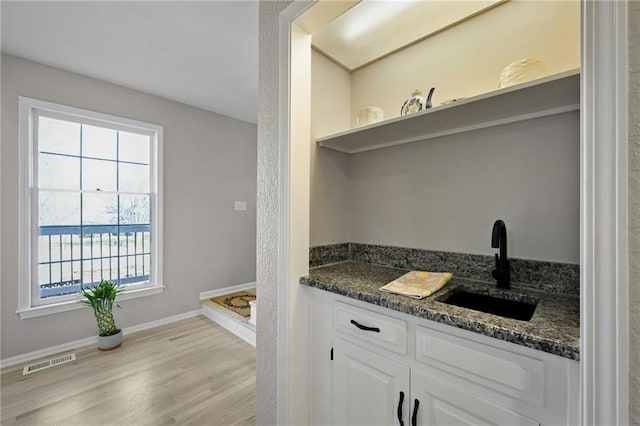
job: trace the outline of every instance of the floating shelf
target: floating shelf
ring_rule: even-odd
[[[577,69],[465,99],[448,105],[436,107],[407,116],[400,117],[316,139],[320,146],[350,154],[383,148],[486,128],[578,110],[580,106],[580,73]]]

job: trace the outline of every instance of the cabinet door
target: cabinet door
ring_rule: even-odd
[[[333,424],[338,425],[383,425],[387,426],[392,425],[409,424],[409,382],[410,372],[409,367],[398,363],[340,339],[336,338],[334,342],[333,387]],[[398,420],[401,416],[403,424]]]
[[[539,426],[538,422],[517,413],[484,400],[476,396],[465,393],[463,389],[457,389],[448,384],[445,378],[434,372],[413,370],[411,376],[411,399],[410,403],[412,424],[429,426],[492,425],[517,426]],[[412,422],[415,415],[415,423]]]

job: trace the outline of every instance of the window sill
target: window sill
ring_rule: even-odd
[[[65,312],[76,310],[89,307],[86,305],[82,304],[75,300],[53,304],[24,308],[16,311],[20,319],[26,319],[33,318]],[[157,287],[138,289],[124,292],[118,296],[118,301],[122,301],[159,294],[163,292],[164,286],[157,286]]]

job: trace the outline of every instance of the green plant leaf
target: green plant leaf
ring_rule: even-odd
[[[81,293],[84,298],[79,301],[93,308],[100,332],[100,335],[108,335],[115,333],[116,327],[112,312],[113,305],[117,296],[124,291],[119,284],[104,280],[94,287],[87,287],[81,286],[82,291]]]

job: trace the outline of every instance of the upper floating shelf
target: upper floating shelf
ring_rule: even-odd
[[[319,138],[315,141],[321,146],[350,154],[372,150],[486,128],[578,110],[580,106],[580,71],[576,69],[469,98],[447,105],[436,107],[407,116],[399,117],[370,125]]]

